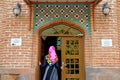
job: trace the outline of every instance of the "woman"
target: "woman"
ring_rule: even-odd
[[[57,70],[59,69],[58,58],[57,53],[56,55],[55,47],[54,46],[50,46],[48,53],[48,55],[46,55],[44,59],[44,63],[42,65],[40,62],[41,67],[46,67],[44,75],[43,80],[58,80],[58,74]]]

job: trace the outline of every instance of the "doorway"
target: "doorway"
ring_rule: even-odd
[[[41,56],[41,60],[40,60],[43,64],[44,56],[48,54],[49,47],[51,46],[55,46],[57,55],[59,60],[59,66],[61,66],[61,49],[58,49],[60,45],[57,44],[59,44],[58,39],[60,37],[56,36],[47,36],[45,37],[46,36],[42,37],[42,45],[45,47],[42,47],[42,52],[43,54]],[[40,69],[41,73],[40,72],[41,77],[40,80],[42,80],[43,77],[45,72],[45,68],[42,68]],[[61,80],[61,71],[62,70],[58,69],[58,76],[59,80]]]
[[[61,24],[60,25],[56,25],[51,27],[49,27],[41,32],[40,35],[41,41],[40,39],[41,43],[40,41],[41,46],[42,46],[40,50],[41,50],[40,53],[40,60],[43,64],[44,56],[48,54],[48,48],[52,45],[54,45],[56,49],[57,54],[59,59],[59,64],[60,66],[64,66],[62,70],[58,70],[59,80],[85,80],[85,74],[84,57],[84,37],[81,35],[83,35],[82,31],[81,31],[76,28],[71,27]],[[45,70],[42,67],[40,70],[40,76],[41,74],[40,80],[42,80],[44,73]]]

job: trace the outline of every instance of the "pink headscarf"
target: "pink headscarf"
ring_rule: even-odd
[[[49,50],[49,54],[48,55],[50,59],[53,63],[55,63],[59,60],[58,59],[55,48],[54,46],[50,46]]]

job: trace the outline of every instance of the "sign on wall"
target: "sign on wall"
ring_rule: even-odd
[[[101,42],[102,47],[112,47],[112,39],[102,39]]]
[[[11,46],[22,46],[22,39],[20,38],[11,38]]]

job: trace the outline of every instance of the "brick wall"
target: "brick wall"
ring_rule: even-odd
[[[119,53],[120,51],[120,16],[119,15],[120,11],[120,7],[119,9],[120,5],[120,0],[117,0],[117,19],[118,31],[118,37],[119,45],[118,43],[119,47]]]
[[[2,20],[1,23],[2,24],[1,27],[1,43],[2,45],[0,49],[2,49],[1,58],[0,57],[1,63],[0,67],[3,68],[30,68],[31,66],[32,49],[32,31],[29,31],[29,8],[23,0],[20,1],[22,7],[22,11],[20,15],[21,16],[15,17],[17,16],[13,15],[13,9],[16,5],[18,1],[19,0],[2,0],[1,2],[0,0],[1,6],[1,8],[0,6],[2,12],[0,13],[2,14],[0,14],[2,18],[0,19]],[[18,47],[19,46],[11,46],[10,42],[11,40],[11,38],[22,38],[22,46]]]
[[[33,69],[34,70],[31,69],[37,61],[37,59],[38,55],[34,53],[38,53],[38,44],[36,44],[38,40],[38,38],[37,37],[33,35],[33,29],[29,30],[30,25],[30,21],[29,8],[23,0],[19,0],[22,7],[22,11],[20,15],[21,16],[15,17],[13,14],[13,9],[16,5],[18,0],[1,0],[0,3],[0,73],[13,73],[15,74],[24,73],[24,69],[28,70],[27,71],[26,74],[31,74],[35,75],[35,70]],[[118,70],[114,68],[116,67],[120,67],[120,50],[119,52],[120,46],[120,26],[119,28],[120,22],[119,16],[120,10],[120,0],[108,0],[109,1],[109,5],[111,9],[110,14],[106,16],[105,17],[102,13],[102,7],[103,3],[107,0],[102,0],[96,7],[95,9],[96,15],[96,20],[95,18],[96,24],[96,31],[94,31],[93,24],[93,20],[92,7],[91,10],[91,36],[85,38],[85,54],[86,66],[88,71],[86,71],[88,76],[88,80],[91,77],[91,80],[104,80],[103,78],[99,79],[101,73],[102,75],[104,71],[104,69],[100,69],[101,67],[106,69],[105,70],[107,71],[108,67],[111,67],[113,71],[114,69],[117,70],[113,73],[110,70],[111,74],[110,75],[116,73],[116,75],[118,75],[120,74],[115,72]],[[22,46],[18,47],[19,46],[11,46],[10,42],[11,40],[11,38],[21,38],[22,40]],[[101,40],[104,39],[112,39],[113,46],[111,47],[102,47],[101,44]],[[92,72],[93,72],[93,74],[97,73],[99,76],[95,78],[95,76],[90,76]],[[108,80],[110,78],[106,78],[105,80]],[[98,68],[97,71],[98,72],[96,72],[96,68]],[[16,71],[14,70],[15,68],[16,70]],[[34,79],[35,78],[31,79],[34,80]],[[33,57],[35,56],[36,58]],[[90,68],[92,67],[93,69]],[[21,70],[18,69],[23,69]],[[107,72],[106,75],[107,77]]]
[[[91,35],[92,47],[91,54],[92,58],[90,58],[91,60],[90,64],[92,65],[86,68],[86,80],[120,80],[120,76],[119,78],[120,72],[119,74],[120,66],[120,40],[119,42],[120,36],[119,34],[120,30],[119,26],[120,22],[120,18],[119,16],[120,10],[119,6],[120,4],[120,0],[108,0],[108,3],[111,9],[110,12],[110,14],[106,16],[105,17],[102,13],[102,7],[103,3],[107,0],[102,0],[102,2],[101,2],[97,5],[95,9],[96,15],[96,24],[95,28],[96,26],[96,31],[94,31],[94,28],[91,28],[92,33]],[[101,47],[101,39],[112,39],[113,46],[111,47]]]
[[[0,54],[1,54],[4,47],[3,44],[3,35],[1,34],[4,34],[3,31],[4,33],[3,29],[4,31],[3,27],[4,29],[3,22],[3,18],[4,20],[3,15],[4,15],[3,12],[4,7],[2,7],[3,5],[1,0],[0,3],[0,12],[1,10],[0,19]],[[0,61],[1,62],[1,58]],[[3,1],[3,3],[4,3],[4,2]],[[1,63],[0,64],[1,66]]]
[[[20,15],[21,16],[16,17],[13,15],[12,8],[16,6],[17,0],[10,0],[6,1],[6,0],[0,4],[1,8],[1,15],[0,13],[1,21],[1,30],[0,28],[1,38],[0,36],[1,43],[0,43],[2,46],[0,47],[1,51],[1,67],[5,67],[4,68],[9,66],[11,68],[26,68],[31,67],[32,58],[33,54],[32,52],[33,48],[32,42],[33,38],[33,34],[32,30],[29,30],[30,23],[29,16],[29,8],[24,1],[21,0],[20,2],[22,7],[22,11]],[[86,57],[90,58],[92,55],[92,60],[91,58],[92,64],[87,65],[89,66],[90,65],[98,67],[103,66],[101,67],[120,66],[119,61],[119,57],[118,34],[117,15],[117,2],[116,0],[112,1],[109,0],[109,5],[111,9],[110,14],[106,16],[105,17],[102,13],[102,5],[105,1],[103,0],[102,2],[97,5],[95,9],[96,13],[96,31],[94,31],[92,19],[92,9],[91,12],[91,36],[88,36],[90,37],[86,39],[86,44],[90,44],[85,46],[87,47],[88,45],[88,49],[86,49]],[[11,38],[22,38],[22,45],[21,47],[11,46],[10,44]],[[101,39],[112,39],[113,43],[113,46],[104,48],[105,47],[101,47]],[[10,5],[11,6],[6,6],[6,5]],[[90,61],[89,59],[88,62]],[[4,6],[3,4],[4,2]],[[90,39],[92,40],[89,40]],[[87,58],[86,59],[87,61]]]
[[[118,37],[118,32],[117,17],[117,0],[108,0],[108,3],[111,9],[110,12],[110,14],[106,16],[105,17],[102,13],[102,6],[105,1],[106,0],[101,1],[98,5],[97,5],[95,9],[96,13],[96,31],[92,30],[92,35],[91,33],[92,39],[92,56],[93,66],[96,67],[120,67],[119,61],[120,62],[119,52]],[[110,47],[102,47],[101,44],[101,40],[103,39],[112,39],[112,45],[114,46]]]

